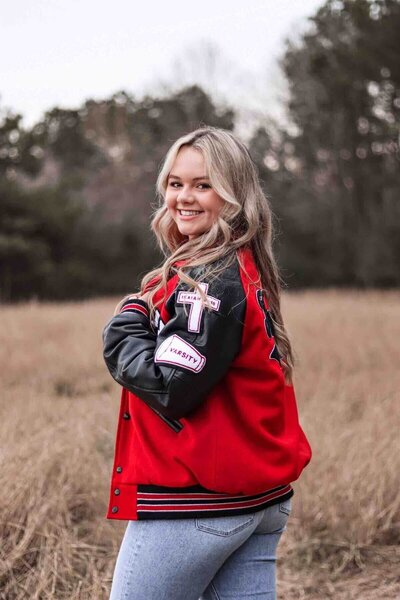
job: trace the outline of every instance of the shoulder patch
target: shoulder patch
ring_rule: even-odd
[[[184,304],[190,304],[190,309],[188,321],[188,331],[193,332],[200,332],[202,314],[204,309],[200,295],[197,290],[195,291],[188,291],[180,290],[177,296],[177,303]],[[207,295],[208,284],[203,282],[198,284],[207,296],[207,302],[209,307],[216,311],[219,309],[220,304],[220,300],[211,296]]]
[[[157,350],[154,359],[155,362],[160,363],[166,363],[182,367],[194,372],[198,372],[202,370],[206,361],[206,357],[204,356],[193,346],[176,334],[173,334],[164,340]]]

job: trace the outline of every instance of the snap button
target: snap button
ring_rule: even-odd
[[[116,495],[119,495],[120,493],[120,491],[117,487],[114,491],[115,496]]]
[[[118,508],[117,506],[113,506],[111,510],[112,513],[116,513],[118,512]]]
[[[117,466],[116,468],[116,472],[119,473],[123,472],[122,471],[122,467],[121,466]]]
[[[130,419],[130,415],[129,412],[124,412],[123,414],[123,418],[126,420],[129,420]]]

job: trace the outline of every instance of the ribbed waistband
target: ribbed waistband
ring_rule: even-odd
[[[137,509],[138,519],[191,518],[198,516],[209,517],[245,514],[258,511],[289,498],[295,493],[290,484],[282,485],[254,495],[231,495],[210,490],[198,485],[183,487],[170,487],[140,484],[137,488]]]

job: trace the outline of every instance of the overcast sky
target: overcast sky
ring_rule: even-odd
[[[23,114],[25,127],[40,119],[44,111],[57,105],[64,108],[77,108],[88,98],[103,99],[122,89],[138,98],[167,84],[179,89],[181,84],[196,81],[247,109],[258,109],[279,117],[282,103],[278,97],[284,90],[284,81],[280,76],[276,60],[282,52],[284,39],[299,34],[307,25],[307,19],[324,3],[320,0],[249,0],[244,3],[238,0],[164,1],[91,0],[15,0],[2,3],[0,10],[0,109],[6,107]]]

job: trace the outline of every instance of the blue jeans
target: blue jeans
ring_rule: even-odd
[[[141,520],[128,522],[115,565],[110,600],[276,600],[276,550],[291,510],[291,498],[253,513],[233,516]]]

